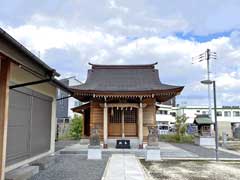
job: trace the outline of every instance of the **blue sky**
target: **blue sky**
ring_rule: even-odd
[[[190,40],[198,42],[206,42],[223,37],[230,37],[232,32],[237,31],[235,30],[229,30],[231,31],[221,32],[217,32],[212,34],[204,35],[199,35],[191,33],[192,32],[187,33],[179,32],[175,34],[178,37],[182,39]]]
[[[199,0],[191,1],[184,1],[174,0],[170,1],[146,0],[75,0],[61,1],[57,0],[45,1],[16,0],[10,1],[2,0],[0,8],[0,26],[29,49],[36,54],[40,54],[41,59],[56,69],[65,77],[76,75],[81,81],[85,81],[87,71],[89,67],[88,62],[106,64],[140,64],[157,62],[161,81],[166,83],[186,86],[183,92],[178,98],[177,103],[187,102],[188,105],[202,105],[207,104],[207,88],[199,83],[206,75],[206,62],[192,64],[192,57],[202,53],[208,48],[217,53],[217,60],[211,61],[211,77],[217,81],[218,105],[240,105],[239,91],[240,87],[240,20],[240,1],[236,0],[221,1],[215,0],[203,2]]]

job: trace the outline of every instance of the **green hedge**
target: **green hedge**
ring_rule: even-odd
[[[194,141],[194,136],[190,135],[183,135],[181,136],[177,134],[169,134],[165,135],[160,135],[160,141],[168,142],[177,143],[193,143]]]

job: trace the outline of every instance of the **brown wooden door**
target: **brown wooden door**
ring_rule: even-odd
[[[112,108],[114,109],[109,109],[108,118],[109,116],[108,120],[109,118],[108,125],[108,136],[122,136],[121,123],[121,111],[120,109]]]
[[[123,132],[122,125],[122,110],[115,108],[111,109],[109,109],[109,116],[108,127],[108,135],[111,136],[116,136],[121,137]],[[132,110],[124,110],[124,131],[125,137],[128,137],[137,136],[137,109],[133,108]]]
[[[137,136],[137,110],[138,109],[134,108],[131,110],[125,110],[124,113],[124,129],[125,135],[126,137]]]

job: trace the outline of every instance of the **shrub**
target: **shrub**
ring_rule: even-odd
[[[193,143],[194,141],[194,136],[190,135],[185,135],[171,134],[168,134],[164,135],[160,135],[160,141],[175,143]]]
[[[82,116],[78,115],[77,116],[76,113],[71,121],[69,131],[69,136],[74,139],[77,140],[81,138],[82,132]]]

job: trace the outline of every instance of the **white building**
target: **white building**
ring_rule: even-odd
[[[63,99],[60,98],[68,97],[68,94],[67,94],[63,91],[59,89],[58,88],[57,99],[61,99],[62,100],[58,100],[57,105],[57,116],[58,122],[69,122],[70,119],[73,118],[74,114],[71,109],[75,107],[80,106],[80,101],[72,97]],[[62,82],[62,83],[68,86],[74,86],[82,84],[82,82],[77,79],[73,76],[74,77],[71,77],[59,80]]]
[[[208,114],[208,106],[194,106],[174,107],[166,105],[157,105],[158,108],[156,116],[157,123],[158,125],[162,124],[166,124],[170,125],[175,123],[175,116],[185,114],[188,119],[187,118],[187,123],[193,123],[195,116],[201,114]],[[223,132],[225,132],[230,136],[228,137],[232,137],[234,129],[237,127],[240,127],[240,107],[238,106],[218,106],[217,109],[217,117],[219,129],[219,135],[221,136]],[[212,120],[214,123],[214,110],[212,107]]]
[[[178,107],[174,107],[170,105],[157,104],[156,119],[160,134],[167,134],[171,131],[175,124],[177,112],[178,112]]]

